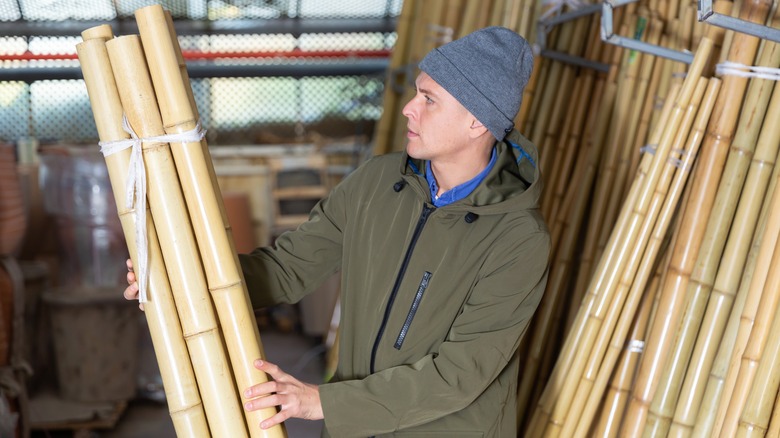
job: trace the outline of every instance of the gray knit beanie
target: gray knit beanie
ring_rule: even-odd
[[[497,140],[501,140],[512,130],[515,118],[520,108],[523,91],[529,79],[533,66],[533,54],[530,46],[525,39],[516,33],[506,28],[494,26],[479,30],[432,50],[419,64],[419,68],[426,73],[453,96],[483,124],[487,127]]]

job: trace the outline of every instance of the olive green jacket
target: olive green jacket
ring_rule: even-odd
[[[312,210],[309,221],[278,239],[274,248],[262,248],[240,258],[254,307],[281,302],[296,302],[340,268],[341,272],[341,310],[339,360],[335,381],[319,386],[327,435],[339,438],[377,436],[420,437],[516,437],[516,398],[519,364],[516,350],[545,289],[550,244],[548,231],[537,208],[541,187],[535,146],[515,131],[509,137],[513,145],[497,142],[498,159],[484,181],[466,198],[438,209],[432,206],[423,163],[398,152],[373,158],[352,173]]]

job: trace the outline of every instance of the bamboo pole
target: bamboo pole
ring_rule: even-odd
[[[644,338],[653,305],[654,291],[658,289],[663,263],[659,263],[658,268],[646,291],[643,295],[639,310],[634,320],[628,342],[624,345],[609,385],[597,414],[598,420],[588,435],[593,436],[614,438],[618,436],[618,430],[634,378],[634,373],[642,352],[644,343]],[[667,261],[669,257],[664,257]]]
[[[766,438],[776,438],[780,437],[780,392],[779,392],[774,404],[773,413],[772,411],[768,432],[767,430]]]
[[[737,432],[737,437],[764,437],[769,426],[770,417],[774,402],[777,396],[780,385],[780,342],[768,342],[765,347],[756,370],[756,375],[741,415]],[[777,307],[769,331],[769,336],[776,340],[780,333],[780,307]],[[772,284],[780,287],[780,280]]]
[[[650,339],[638,373],[637,383],[633,392],[626,421],[621,429],[621,436],[639,436],[647,420],[649,405],[655,393],[661,391],[661,373],[666,363],[674,363],[673,359],[667,360],[670,354],[672,331],[679,319],[685,290],[705,231],[699,224],[706,223],[715,193],[714,189],[722,171],[728,146],[723,142],[731,137],[736,121],[736,116],[746,84],[731,77],[726,77],[710,123],[710,132],[704,143],[694,179],[691,198],[683,215],[683,229],[675,251],[671,269],[664,286],[663,311],[658,313],[665,316],[656,320],[651,329]],[[748,59],[751,64],[756,46],[745,36],[741,45],[744,50],[733,50],[733,59]]]
[[[734,255],[746,252],[745,258],[722,262],[716,279],[713,293],[736,296],[732,310],[710,374],[693,435],[699,437],[711,436],[713,430],[720,430],[728,401],[731,397],[733,385],[726,382],[726,377],[729,367],[729,361],[735,348],[744,349],[744,342],[737,348],[736,333],[745,304],[747,292],[755,265],[755,260],[763,231],[761,223],[766,221],[767,209],[772,196],[773,184],[777,176],[776,158],[780,144],[780,134],[771,123],[764,123],[748,173],[733,227],[734,238],[730,237],[726,247],[734,246]],[[771,121],[780,119],[780,87],[774,87],[768,111],[764,120]],[[751,241],[745,236],[753,236],[751,247],[743,248]],[[719,409],[719,400],[726,400],[720,404],[724,410]],[[750,220],[757,215],[758,221]]]
[[[174,429],[178,437],[192,437],[209,436],[208,425],[174,302],[155,228],[147,210],[146,214],[149,261],[148,300],[144,307],[146,317]],[[122,130],[122,107],[104,41],[113,37],[109,26],[103,25],[99,31],[109,30],[108,38],[95,33],[95,28],[89,29],[82,35],[84,42],[77,44],[79,60],[92,107],[99,137],[102,142],[125,140],[129,135]],[[104,157],[115,198],[122,201],[125,197],[131,151],[127,149]],[[135,266],[139,266],[135,238],[136,229],[133,217],[136,209],[125,206],[121,201],[117,203],[118,213],[130,254]]]
[[[749,86],[739,125],[729,153],[699,254],[689,285],[689,294],[691,287],[695,288],[692,293],[701,303],[690,308],[702,308],[702,312],[692,315],[690,337],[696,340],[690,353],[691,357],[684,379],[670,432],[671,436],[689,436],[694,426],[708,376],[734,300],[735,292],[728,293],[724,290],[713,290],[720,266],[724,274],[738,278],[732,283],[738,283],[753,231],[758,210],[753,211],[751,226],[732,229],[732,222],[735,217],[746,176],[751,163],[756,144],[767,109],[773,85],[773,81],[753,79]],[[780,65],[780,45],[767,43],[757,65],[776,68]],[[732,247],[742,245],[741,252]],[[754,193],[750,191],[750,197],[754,199]],[[731,247],[725,244],[731,241]]]
[[[240,403],[229,372],[228,363],[210,301],[200,259],[171,157],[169,145],[157,142],[143,142],[143,148],[149,183],[149,203],[170,280],[175,302],[212,434],[216,436],[247,436]],[[164,133],[148,72],[138,36],[123,36],[107,42],[108,53],[124,109],[130,124],[141,139],[163,135]]]
[[[592,419],[619,356],[642,294],[651,275],[672,217],[682,193],[690,171],[690,164],[695,156],[701,139],[701,135],[709,118],[719,84],[715,83],[708,88],[706,79],[701,78],[694,94],[690,101],[684,118],[675,134],[676,138],[669,148],[670,156],[674,157],[681,150],[685,150],[679,172],[677,163],[667,160],[655,186],[653,196],[640,219],[643,223],[635,238],[630,238],[633,248],[622,272],[598,336],[598,340],[579,384],[579,397],[574,404],[579,409],[571,410],[564,431],[573,430],[575,436],[583,436],[589,430]],[[707,99],[701,113],[696,114],[706,89]],[[691,133],[695,120],[696,126]]]
[[[769,209],[769,214],[757,260],[744,308],[731,361],[739,366],[730,366],[726,379],[727,385],[732,374],[736,375],[731,396],[728,400],[720,436],[734,436],[739,418],[751,388],[757,365],[768,338],[768,328],[780,298],[777,293],[772,293],[780,288],[780,251],[775,250],[780,227],[780,192],[775,181],[775,188]],[[740,348],[744,344],[744,351]],[[741,359],[734,356],[741,355]]]
[[[628,296],[622,306],[622,313],[613,332],[609,350],[606,355],[595,379],[594,388],[591,392],[580,424],[585,425],[595,409],[597,398],[605,388],[619,355],[642,293],[646,286],[661,249],[670,224],[677,209],[690,173],[693,161],[697,155],[707,123],[711,114],[720,84],[718,79],[710,79],[692,130],[680,130],[680,141],[677,141],[683,151],[678,162],[667,165],[676,169],[667,194],[657,190],[657,202],[663,202],[650,239],[644,249],[641,263],[633,276],[628,269],[624,272],[616,296],[619,297],[628,291]],[[701,78],[702,88],[707,81]],[[587,430],[581,429],[580,437]],[[673,147],[673,156],[677,154],[674,150],[679,149]],[[664,189],[663,185],[659,184],[659,188]]]
[[[640,159],[640,150],[647,138],[650,116],[653,110],[654,102],[652,98],[655,94],[660,83],[660,75],[663,59],[659,59],[644,52],[641,56],[641,66],[638,79],[637,90],[634,98],[636,103],[643,102],[645,103],[632,106],[631,124],[626,138],[628,143],[619,166],[626,166],[626,181],[633,181]],[[648,42],[657,45],[661,44],[663,25],[661,21],[655,18],[650,18],[648,22],[649,28]],[[624,200],[628,193],[629,184],[624,184],[622,192],[619,197],[620,202]],[[652,12],[646,13],[652,17]]]
[[[235,258],[235,252],[231,243],[222,217],[221,196],[210,178],[202,177],[210,174],[202,143],[198,141],[178,144],[171,148],[205,271],[209,290],[215,306],[239,391],[269,380],[266,374],[251,366],[255,360],[264,357],[260,337],[247,290]],[[167,134],[178,134],[196,129],[198,123],[193,112],[185,85],[180,72],[173,42],[176,38],[171,35],[165,13],[161,6],[155,5],[136,10],[135,14],[160,109],[164,129]],[[282,424],[266,430],[259,428],[258,424],[277,413],[273,407],[245,413],[251,437],[280,437],[286,435]]]

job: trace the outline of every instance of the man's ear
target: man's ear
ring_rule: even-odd
[[[471,124],[469,134],[470,132],[470,137],[475,139],[480,137],[486,133],[489,133],[489,131],[478,119],[473,119]]]

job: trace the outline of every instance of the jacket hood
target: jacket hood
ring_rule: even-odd
[[[504,140],[496,142],[497,156],[496,164],[483,181],[465,198],[443,208],[459,211],[470,211],[479,215],[490,214],[501,214],[513,211],[538,208],[539,201],[543,186],[540,172],[538,168],[538,152],[535,145],[516,130],[513,130]],[[409,157],[405,151],[402,155],[401,172],[407,183],[428,202],[430,202],[430,193],[425,176],[425,161]]]

